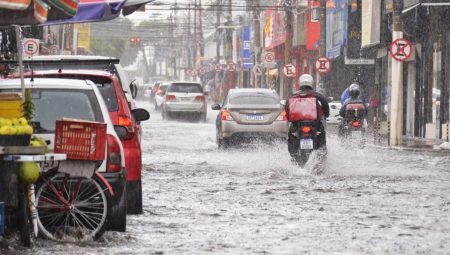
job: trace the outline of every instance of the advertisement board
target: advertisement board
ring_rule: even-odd
[[[327,44],[326,42],[327,49],[326,54],[327,58],[331,59],[340,56],[342,47],[345,43],[347,39],[347,25],[348,9],[347,0],[328,0],[327,3],[327,19],[326,24],[327,29],[326,32]]]

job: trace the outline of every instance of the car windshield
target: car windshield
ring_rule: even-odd
[[[202,90],[201,86],[198,84],[180,83],[175,83],[177,84],[173,84],[168,88],[168,92],[183,93],[203,93]]]
[[[111,78],[107,77],[90,75],[75,74],[69,73],[58,73],[56,74],[46,74],[41,76],[50,77],[64,78],[73,79],[90,80],[95,83],[101,93],[109,112],[119,111],[119,107],[116,92],[113,84]]]
[[[55,127],[55,121],[64,118],[71,118],[91,121],[104,122],[100,106],[93,90],[81,90],[59,89],[41,89],[33,88],[32,95],[32,100],[34,104],[35,111],[32,121],[35,126],[38,133],[54,133]],[[19,92],[19,90],[0,90],[0,92]]]
[[[265,104],[270,105],[279,104],[280,102],[279,98],[275,95],[274,94],[260,93],[252,93],[248,92],[250,93],[241,93],[231,94],[229,97],[229,103],[232,104],[251,104],[249,105]]]

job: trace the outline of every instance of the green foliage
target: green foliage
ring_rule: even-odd
[[[25,91],[25,100],[23,104],[22,103],[23,108],[24,118],[29,122],[27,123],[31,123],[31,121],[34,115],[34,105],[32,101],[32,92],[31,88],[26,88]]]

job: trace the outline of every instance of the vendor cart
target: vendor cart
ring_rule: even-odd
[[[19,166],[21,162],[37,162],[43,165],[57,165],[59,161],[66,160],[66,154],[45,153],[45,147],[17,146],[8,146],[6,147],[0,147],[0,201],[3,205],[0,215],[1,220],[0,233],[7,236],[19,230],[23,245],[29,247],[31,244],[32,233],[37,234],[37,228],[36,213],[32,218],[31,212],[35,212],[34,204],[29,202],[34,199],[34,185],[23,183],[19,177]]]

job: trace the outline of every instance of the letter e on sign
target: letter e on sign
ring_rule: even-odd
[[[29,57],[38,55],[39,49],[39,40],[37,39],[32,39],[26,38],[28,39],[24,39],[24,54]]]

